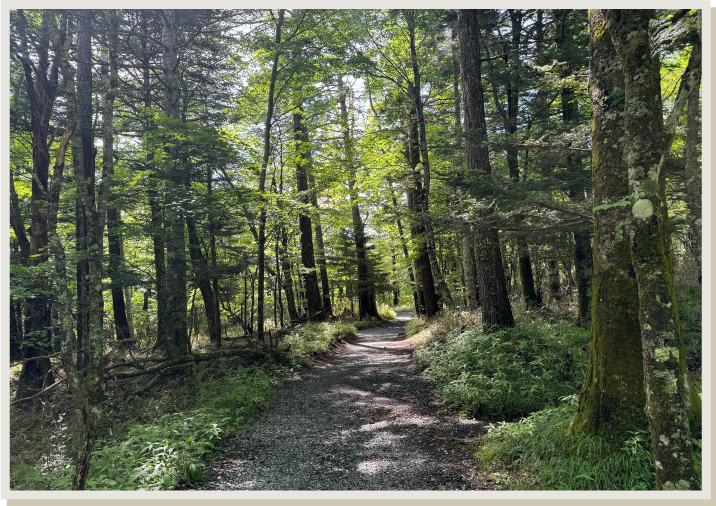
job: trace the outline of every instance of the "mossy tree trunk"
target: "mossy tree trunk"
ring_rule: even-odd
[[[578,414],[572,430],[575,435],[599,435],[617,448],[629,436],[628,431],[643,430],[648,424],[643,409],[645,401],[640,330],[638,320],[639,301],[636,278],[632,264],[628,232],[625,227],[629,217],[628,207],[614,204],[623,200],[629,193],[627,169],[623,161],[624,139],[623,73],[600,10],[591,10],[589,14],[590,30],[590,80],[589,89],[592,105],[592,165],[594,200],[594,231],[590,360],[580,399]]]
[[[630,215],[631,254],[639,292],[639,315],[646,396],[646,411],[651,431],[656,472],[657,489],[693,489],[697,483],[692,456],[688,414],[692,401],[680,331],[678,309],[673,283],[673,260],[670,253],[671,242],[665,194],[665,175],[663,160],[671,145],[677,116],[671,116],[664,125],[660,92],[660,63],[657,55],[652,57],[648,23],[655,14],[655,10],[605,10],[604,15],[611,39],[622,62],[625,86],[624,147],[632,202]],[[700,73],[700,51],[694,47],[671,114],[680,114]]]

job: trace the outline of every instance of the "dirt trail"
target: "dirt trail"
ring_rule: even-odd
[[[469,477],[471,464],[450,441],[475,437],[483,428],[483,421],[458,419],[454,414],[439,413],[441,406],[430,392],[427,383],[420,376],[420,370],[411,360],[412,347],[402,332],[412,313],[400,313],[396,319],[380,327],[360,331],[355,343],[346,343],[300,378],[281,391],[272,407],[247,425],[245,433],[236,434],[233,448],[207,465],[206,474],[210,479],[201,489],[240,490],[463,490],[477,488]]]

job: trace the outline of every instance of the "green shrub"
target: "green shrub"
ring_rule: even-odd
[[[405,333],[409,336],[415,336],[429,327],[431,323],[431,321],[424,317],[420,317],[409,320],[405,327]]]
[[[381,319],[386,320],[391,320],[397,317],[396,311],[389,306],[385,304],[378,304],[378,313]]]
[[[285,337],[284,342],[290,346],[292,358],[298,365],[306,365],[311,355],[326,351],[340,338],[355,337],[356,327],[355,323],[351,324],[346,324],[331,322],[322,322],[320,323],[307,323],[298,327],[292,333]]]
[[[430,340],[415,352],[416,361],[427,366],[423,375],[436,385],[449,406],[469,412],[473,411],[473,403],[477,403],[479,416],[505,418],[527,414],[554,402],[559,398],[577,392],[581,385],[587,365],[589,333],[583,329],[564,325],[549,325],[537,321],[487,334],[481,326],[463,332],[457,328],[446,334],[444,338]]]

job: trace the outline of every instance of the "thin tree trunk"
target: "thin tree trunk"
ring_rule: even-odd
[[[687,113],[686,136],[684,153],[685,163],[685,177],[687,201],[689,212],[689,229],[691,236],[691,250],[697,264],[699,285],[702,281],[702,215],[701,202],[702,198],[701,169],[699,158],[700,130],[699,81],[688,98]]]
[[[189,243],[189,251],[196,285],[199,289],[201,293],[211,342],[220,346],[221,338],[219,331],[216,326],[214,301],[215,297],[211,284],[211,280],[208,271],[207,262],[201,250],[196,224],[192,216],[186,215],[186,221]]]
[[[213,319],[217,338],[216,345],[218,349],[222,346],[221,337],[222,330],[221,325],[221,317],[219,299],[219,291],[218,278],[214,272],[212,279],[213,309]],[[212,270],[216,271],[217,265],[216,242],[216,233],[213,218],[213,210],[210,208],[208,216],[210,231],[210,244],[211,266]],[[207,195],[211,200],[212,188],[212,168],[207,166]]]
[[[421,307],[418,300],[418,292],[412,266],[408,265],[408,269],[409,277],[412,289],[415,308],[418,315],[421,314]],[[405,259],[409,262],[410,257],[407,245],[407,241],[404,235],[401,219],[397,216],[396,220],[399,238]],[[394,210],[397,214],[398,207],[397,204],[397,200],[393,191],[392,182],[389,180],[389,188],[392,200]]]
[[[121,250],[121,239],[119,209],[112,203],[117,199],[111,184],[114,174],[114,102],[118,85],[117,53],[118,23],[118,15],[116,10],[110,10],[106,12],[109,28],[107,45],[109,69],[103,64],[104,83],[109,84],[104,99],[102,126],[103,125],[102,174],[104,194],[107,204],[105,211],[107,220],[109,260],[108,274],[110,275],[115,334],[117,340],[122,340],[130,337],[129,324],[125,304],[121,275],[119,267],[122,261]]]
[[[258,293],[257,338],[262,343],[264,339],[264,305],[265,295],[264,291],[265,275],[265,245],[266,209],[264,197],[266,182],[266,172],[270,155],[270,145],[271,125],[274,108],[274,95],[281,45],[281,29],[284,18],[284,9],[279,9],[278,18],[275,33],[275,41],[274,56],[269,86],[268,104],[264,130],[264,150],[260,176],[259,191],[262,199],[260,211],[258,238]]]
[[[323,237],[323,231],[321,223],[320,214],[317,213],[314,218],[315,224],[316,245],[317,247],[316,255],[320,273],[324,316],[329,317],[332,313],[332,307],[325,251]],[[316,192],[311,193],[311,201],[313,206],[317,211],[319,208]],[[309,182],[312,189],[316,186],[312,176],[309,172]]]

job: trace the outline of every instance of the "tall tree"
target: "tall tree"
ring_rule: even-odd
[[[639,309],[639,294],[631,256],[631,248],[628,233],[622,225],[628,222],[629,212],[628,207],[618,204],[629,196],[627,168],[624,162],[624,130],[623,71],[604,21],[603,10],[594,9],[589,12],[590,34],[590,90],[592,113],[592,165],[594,200],[594,264],[592,284],[593,296],[590,350],[590,360],[580,398],[578,414],[572,429],[575,435],[598,435],[617,448],[629,435],[629,431],[641,430],[648,425],[643,409],[646,401],[644,390],[640,327],[637,316]]]
[[[114,104],[118,86],[118,58],[117,53],[119,16],[116,10],[108,10],[106,14],[108,26],[107,43],[108,64],[103,66],[102,70],[107,88],[105,95],[102,113],[103,143],[102,156],[103,180],[110,194],[106,196],[108,204],[106,212],[108,235],[109,266],[107,271],[112,280],[111,290],[116,339],[120,340],[129,338],[130,334],[120,269],[122,262],[122,252],[120,224],[120,211],[114,203],[116,199],[115,190],[110,186],[114,175]]]
[[[646,392],[646,411],[651,431],[656,471],[657,489],[689,489],[697,485],[692,454],[688,415],[692,400],[680,330],[677,303],[673,283],[673,260],[671,256],[671,240],[665,196],[665,173],[662,162],[671,145],[677,122],[692,90],[696,89],[701,70],[701,54],[698,44],[694,47],[671,114],[665,123],[663,119],[660,85],[660,62],[658,56],[652,56],[648,22],[655,16],[654,10],[604,10],[604,16],[609,33],[623,66],[625,99],[624,132],[625,157],[632,200],[630,222],[632,238],[632,259],[639,290],[639,317]]]
[[[30,34],[25,11],[18,9],[15,13],[20,46],[13,53],[23,65],[25,89],[30,102],[31,116],[32,168],[31,223],[27,242],[28,266],[37,267],[47,261],[47,193],[50,161],[49,142],[49,124],[58,90],[59,54],[55,53],[50,60],[50,40],[48,24],[55,22],[54,16],[46,11],[42,11],[39,31],[36,35]],[[50,299],[47,294],[49,287],[48,280],[39,276],[31,288],[37,294],[25,300],[25,335],[28,342],[23,348],[23,355],[26,360],[23,364],[16,396],[21,398],[42,388],[45,383],[52,383],[51,364],[47,356],[52,344]],[[16,234],[20,237],[26,237],[24,231],[17,227]],[[36,41],[34,48],[30,46],[32,40]],[[33,50],[34,62],[30,54]]]
[[[698,278],[700,285],[702,281],[702,215],[701,202],[702,198],[701,177],[701,165],[699,161],[700,127],[700,97],[699,91],[700,79],[689,96],[687,110],[686,139],[684,149],[687,204],[689,209],[689,230],[691,234],[691,248],[698,267]]]
[[[374,296],[371,296],[371,286],[369,270],[366,254],[366,244],[365,229],[358,202],[358,192],[355,186],[356,182],[356,169],[355,165],[353,139],[349,123],[348,110],[346,103],[347,88],[343,81],[343,76],[339,75],[338,80],[339,92],[340,120],[344,145],[344,154],[349,178],[348,183],[351,205],[351,209],[357,264],[358,286],[359,316],[361,320],[367,317],[372,318],[377,318],[378,314]]]
[[[464,128],[467,134],[466,149],[469,172],[489,177],[491,169],[487,146],[485,144],[487,131],[484,106],[478,26],[478,11],[459,9],[458,14],[458,28],[460,47],[460,63],[464,116]],[[483,323],[489,327],[507,327],[515,325],[508,297],[497,229],[479,226],[477,230],[478,240],[477,263],[483,319]],[[484,216],[491,214],[494,210],[488,207],[480,213]]]
[[[260,342],[264,340],[264,328],[265,282],[266,210],[264,198],[264,194],[266,187],[266,174],[271,148],[270,144],[272,120],[275,103],[274,95],[278,70],[278,63],[281,52],[281,30],[284,18],[284,9],[279,9],[275,32],[274,54],[269,85],[268,103],[264,128],[264,136],[263,157],[260,174],[259,191],[261,195],[262,203],[260,209],[258,237],[258,296],[257,319],[257,336]]]
[[[168,144],[164,169],[169,182],[168,187],[169,191],[168,196],[172,201],[165,203],[165,217],[169,231],[166,240],[167,268],[167,313],[166,323],[167,331],[166,354],[171,359],[188,354],[190,345],[187,321],[187,283],[186,272],[187,268],[185,242],[185,216],[180,197],[187,167],[184,160],[178,155],[179,147],[177,140],[172,144]],[[177,129],[180,113],[180,87],[178,76],[177,11],[172,9],[163,9],[162,14],[162,40],[163,52],[162,59],[163,67],[162,78],[164,86],[164,115],[175,120],[167,124],[169,129]]]
[[[301,240],[301,258],[304,271],[303,277],[306,292],[308,315],[309,319],[322,311],[321,295],[319,290],[314,253],[311,217],[308,213],[308,204],[310,203],[307,168],[310,162],[310,150],[309,137],[302,105],[299,104],[293,118],[294,139],[296,148],[296,168],[297,190],[301,195],[300,200],[305,206],[305,211],[299,214],[299,225]]]

